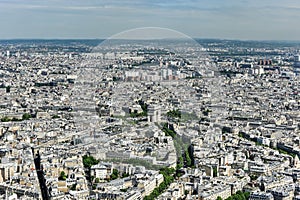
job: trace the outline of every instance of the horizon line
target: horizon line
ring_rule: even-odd
[[[23,41],[30,40],[79,40],[77,41],[84,40],[155,40],[174,39],[185,39],[183,38],[168,38],[150,39],[131,39],[123,38],[125,39],[120,38],[114,39],[107,37],[109,38],[73,38],[69,37],[71,38],[0,38],[0,41],[4,41],[21,40],[25,40]],[[196,39],[205,40],[218,40],[223,41],[221,40],[228,41],[241,41],[245,42],[249,41],[266,42],[300,42],[300,38],[299,40],[279,39],[241,39],[223,38],[214,38],[196,37],[190,37],[191,39],[198,40]]]

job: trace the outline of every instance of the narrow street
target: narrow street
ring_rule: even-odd
[[[44,176],[42,167],[41,166],[41,159],[39,153],[38,151],[34,156],[35,169],[36,168],[38,178],[43,200],[50,200],[50,196],[47,188],[46,183]],[[33,150],[32,149],[34,155],[34,150],[33,148]]]

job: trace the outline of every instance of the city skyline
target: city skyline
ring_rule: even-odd
[[[300,42],[274,41],[247,41],[212,39],[193,39],[181,32],[166,28],[148,27],[131,29],[113,35],[106,40],[92,39],[81,40],[71,39],[30,39],[0,40],[0,199],[36,199],[40,200],[63,199],[90,199],[163,200],[167,199],[236,200],[300,200],[300,75]]]
[[[219,0],[207,1],[209,0],[200,1],[194,0],[184,1],[180,0],[172,1],[148,1],[144,0],[122,1],[117,0],[100,2],[92,0],[84,1],[73,1],[65,0],[61,1],[53,0],[48,2],[32,0],[24,2],[19,0],[7,1],[0,1],[0,16],[3,20],[0,23],[1,28],[0,39],[31,39],[35,38],[42,39],[89,39],[98,38],[105,39],[120,32],[141,27],[161,27],[178,31],[195,38],[237,39],[242,40],[300,40],[299,31],[298,20],[300,16],[300,3],[294,0],[289,0],[284,2],[267,0],[261,1],[256,0],[252,1],[243,0],[239,1],[234,0],[224,2]]]

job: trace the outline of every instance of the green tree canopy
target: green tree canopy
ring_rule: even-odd
[[[83,159],[83,164],[85,168],[90,168],[90,167],[99,163],[98,159],[97,161],[93,156],[89,156],[85,155],[81,158]]]
[[[64,171],[61,171],[60,174],[61,175],[57,178],[60,180],[66,180],[67,177]]]
[[[113,174],[112,172],[111,179],[113,180],[117,179],[119,176],[119,171],[117,169],[113,169]]]
[[[23,120],[29,120],[32,116],[28,113],[24,113],[22,117]]]

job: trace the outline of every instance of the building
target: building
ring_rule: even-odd
[[[150,105],[148,108],[148,122],[160,122],[161,120],[161,111],[160,106],[156,105]]]
[[[215,184],[217,185],[212,185],[211,187],[207,187],[201,188],[203,187],[199,186],[198,195],[199,193],[199,199],[202,200],[215,200],[218,198],[216,197],[221,197],[222,199],[226,199],[231,196],[231,186],[229,185]]]
[[[252,192],[250,195],[249,200],[274,200],[274,198],[272,194],[271,193],[261,192]]]
[[[108,170],[106,166],[101,164],[98,164],[91,167],[91,175],[102,180],[108,178],[109,175]]]
[[[299,75],[300,73],[300,55],[296,55],[295,57],[294,55],[294,67],[293,65],[294,69],[294,73],[297,75]]]
[[[273,189],[266,191],[272,194],[274,198],[274,200],[292,200],[294,196],[295,188],[296,187],[292,184],[288,185],[285,185],[280,187],[272,188]]]

